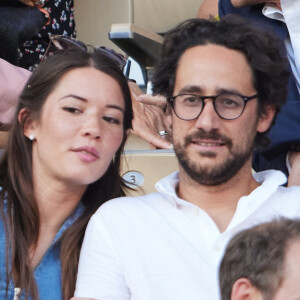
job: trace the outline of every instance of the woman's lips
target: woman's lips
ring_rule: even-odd
[[[99,159],[99,155],[98,151],[94,148],[93,147],[83,146],[85,147],[81,147],[73,149],[72,151],[76,153],[80,159],[86,162],[93,162]]]

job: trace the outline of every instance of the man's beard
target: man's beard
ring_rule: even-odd
[[[202,185],[211,186],[216,186],[226,182],[232,178],[245,164],[251,156],[253,148],[255,135],[252,130],[248,135],[245,145],[238,145],[238,149],[233,149],[233,144],[231,139],[215,131],[207,132],[201,129],[195,133],[186,137],[183,146],[179,143],[174,143],[174,149],[179,162],[186,173],[192,180]],[[229,152],[224,161],[214,166],[203,166],[196,161],[189,158],[185,148],[191,143],[193,139],[213,140],[220,142],[225,145],[222,147],[227,147]],[[208,157],[213,158],[217,156],[215,152],[201,152],[199,155],[199,162],[203,156],[203,158]]]

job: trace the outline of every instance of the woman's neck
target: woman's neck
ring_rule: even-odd
[[[36,245],[31,245],[29,252],[31,260],[31,264],[33,268],[37,265],[51,244],[58,231],[65,221],[72,213],[79,203],[82,196],[86,189],[86,186],[75,187],[71,185],[68,185],[60,181],[55,182],[55,181],[44,180],[41,177],[37,178],[34,177],[34,193],[39,212],[39,233]]]
[[[59,229],[63,223],[74,210],[79,203],[81,198],[85,191],[87,187],[85,186],[75,186],[71,184],[68,184],[59,180],[55,181],[55,180],[50,181],[46,180],[42,177],[35,178],[34,176],[33,180],[34,190],[34,194],[36,199],[39,212],[40,223],[40,227],[46,226],[50,230],[56,233]]]

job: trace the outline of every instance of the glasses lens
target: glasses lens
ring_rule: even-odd
[[[198,117],[202,109],[202,102],[201,98],[194,95],[185,94],[183,95],[179,95],[175,97],[174,110],[178,117],[185,120],[190,120],[194,119]]]
[[[234,119],[240,116],[243,111],[245,104],[245,103],[242,97],[238,95],[232,94],[223,94],[218,96],[215,100],[215,108],[217,112],[222,118],[227,119]]]

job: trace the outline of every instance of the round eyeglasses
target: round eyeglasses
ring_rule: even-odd
[[[257,94],[249,97],[237,94],[224,93],[214,96],[200,96],[192,94],[181,94],[171,97],[167,99],[171,105],[177,117],[183,120],[192,120],[197,119],[200,115],[205,105],[205,99],[212,99],[214,109],[218,116],[223,119],[228,120],[232,120],[240,117],[244,110],[245,106],[247,102],[258,97]]]

